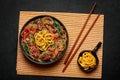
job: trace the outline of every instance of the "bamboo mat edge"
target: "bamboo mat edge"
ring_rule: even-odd
[[[18,75],[34,75],[34,74],[26,74],[26,73],[24,74],[24,73],[20,73],[19,71],[17,71],[18,70],[18,65],[17,64],[16,70]],[[81,14],[81,15],[88,15],[88,14],[83,14],[83,13],[65,13],[65,14],[76,14],[76,15],[80,15]],[[31,14],[34,14],[35,13],[30,11],[30,12],[27,11],[20,11],[20,15],[21,13],[25,12],[25,13],[31,13]],[[56,14],[59,14],[59,12],[43,12],[43,13],[56,13]],[[69,77],[69,76],[58,76],[58,77]],[[101,78],[102,77],[102,73],[101,76],[95,78]],[[104,15],[101,15],[103,19],[104,19]],[[17,61],[18,61],[18,56],[17,56]],[[47,75],[42,75],[42,76],[47,76]],[[104,24],[104,20],[102,24]],[[39,12],[36,12],[36,13],[39,13]],[[19,44],[18,44],[18,47],[19,47]],[[18,55],[18,52],[17,52],[17,55]],[[49,75],[49,76],[52,76],[52,75]],[[62,13],[64,13],[63,11]],[[95,16],[96,14],[94,14]],[[88,77],[89,79],[90,77]],[[40,75],[40,74],[37,74]],[[74,76],[71,76],[74,77]],[[20,23],[20,22],[19,23]],[[103,34],[104,34],[104,33]],[[19,40],[18,41],[19,41]],[[102,65],[102,64],[101,64]],[[36,75],[36,74],[35,74]],[[77,78],[77,77],[76,77]],[[79,77],[78,78],[79,78]],[[81,77],[82,78],[82,77]],[[84,78],[84,77],[83,77]],[[91,77],[92,78],[92,77]],[[94,78],[94,77],[93,78]]]

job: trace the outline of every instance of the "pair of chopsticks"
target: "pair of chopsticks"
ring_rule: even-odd
[[[72,60],[79,49],[84,41],[91,30],[98,19],[100,15],[99,13],[96,18],[87,32],[81,41],[78,45],[78,46],[75,50],[73,54],[74,55],[71,55],[77,43],[83,32],[85,28],[92,13],[93,12],[96,5],[96,2],[95,2],[92,7],[88,16],[80,32],[76,40],[75,41],[75,42],[70,51],[64,62],[65,66],[62,71],[63,72],[64,72]]]

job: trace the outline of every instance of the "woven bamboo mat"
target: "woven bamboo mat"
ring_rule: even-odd
[[[93,72],[89,74],[87,74],[81,71],[77,64],[77,58],[79,53],[83,50],[92,50],[100,40],[103,44],[103,35],[104,15],[101,15],[96,23],[89,34],[79,50],[68,67],[64,73],[62,73],[62,70],[65,65],[63,63],[65,59],[66,56],[70,50],[84,23],[88,15],[89,14],[72,13],[48,12],[36,12],[24,11],[20,11],[19,21],[18,36],[18,42],[17,53],[17,57],[16,70],[18,75],[29,75],[46,76],[50,76],[63,77],[67,77],[84,78],[101,78],[102,76],[102,60],[103,50],[103,46],[98,50],[97,55],[99,59],[99,64],[96,70]],[[35,64],[32,63],[25,58],[21,51],[19,44],[19,33],[22,27],[26,22],[27,21],[33,17],[40,15],[49,15],[53,16],[57,18],[65,25],[69,35],[69,42],[67,50],[64,56],[60,61],[53,65],[47,66],[42,66]],[[92,14],[92,15],[81,37],[79,41],[82,39],[86,32],[89,28],[96,17],[97,16],[96,14]]]

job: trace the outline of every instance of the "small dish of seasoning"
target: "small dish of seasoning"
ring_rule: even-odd
[[[83,71],[87,73],[91,72],[97,68],[99,62],[98,58],[96,54],[102,43],[100,42],[98,42],[98,43],[93,50],[84,50],[81,52],[80,53],[78,57],[77,62],[80,67]]]

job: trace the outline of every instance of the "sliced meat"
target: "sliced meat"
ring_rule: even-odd
[[[30,48],[30,55],[34,57],[36,59],[39,57],[40,53],[40,51],[34,46]]]

